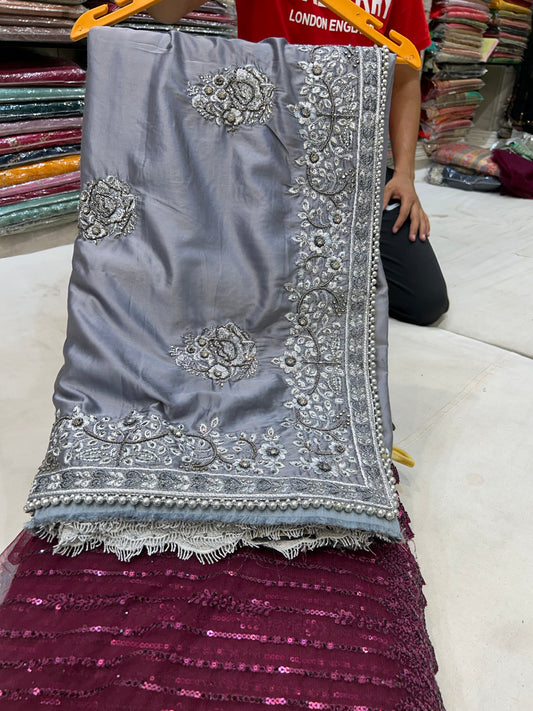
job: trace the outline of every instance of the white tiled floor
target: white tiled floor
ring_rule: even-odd
[[[532,610],[533,558],[531,554],[533,485],[530,467],[533,417],[533,202],[492,195],[472,194],[426,185],[419,174],[419,192],[432,219],[434,242],[449,284],[451,309],[436,328],[421,328],[391,322],[390,383],[397,444],[410,452],[417,462],[414,470],[402,469],[401,496],[413,520],[418,555],[427,584],[428,624],[441,666],[439,680],[448,711],[525,711],[533,708],[533,619]],[[43,456],[53,415],[51,397],[54,377],[61,363],[61,349],[64,336],[66,290],[72,247],[60,246],[39,252],[0,259],[1,334],[0,361],[0,548],[6,545],[18,532],[25,519],[21,509],[35,470]]]

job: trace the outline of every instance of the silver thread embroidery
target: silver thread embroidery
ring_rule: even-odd
[[[293,238],[299,247],[295,278],[286,288],[295,308],[286,316],[291,325],[284,354],[276,361],[291,388],[291,398],[285,402],[288,412],[284,430],[259,433],[226,433],[215,418],[189,432],[184,425],[165,422],[153,414],[131,414],[142,421],[129,430],[130,420],[91,416],[76,412],[59,418],[53,430],[47,457],[37,476],[26,510],[59,503],[141,503],[145,505],[212,506],[239,510],[321,507],[394,519],[398,507],[382,432],[376,373],[375,316],[376,277],[379,261],[379,226],[380,220],[379,171],[385,127],[383,115],[387,84],[387,54],[358,48],[301,48],[307,60],[300,63],[306,77],[299,103],[289,109],[298,121],[304,150],[296,162],[300,170],[291,192],[299,200],[300,230]]]
[[[224,325],[205,329],[198,335],[190,333],[183,337],[183,346],[173,346],[170,350],[170,354],[175,360],[178,365],[190,373],[214,381],[222,387],[227,381],[236,381],[253,376],[257,370],[256,345],[247,332],[230,321]]]
[[[136,223],[136,209],[137,199],[130,186],[115,176],[109,176],[87,183],[80,197],[78,224],[81,236],[85,239],[97,243],[107,237],[116,238],[127,235],[133,231]]]
[[[218,418],[213,418],[209,424],[200,424],[195,432],[188,431],[183,423],[170,423],[154,413],[141,413],[134,411],[120,419],[103,416],[88,415],[76,406],[70,415],[58,417],[51,434],[48,450],[34,482],[26,509],[30,511],[59,503],[126,503],[150,505],[205,502],[205,497],[214,495],[219,504],[231,501],[230,508],[234,508],[236,496],[252,497],[265,495],[290,496],[292,481],[274,477],[284,465],[286,450],[273,428],[269,427],[260,435],[244,433],[232,434],[220,432]],[[261,505],[261,500],[251,501],[250,505]]]
[[[196,84],[189,83],[188,90],[193,106],[204,119],[215,122],[218,126],[225,126],[228,132],[234,132],[240,127],[267,123],[272,113],[274,87],[267,75],[260,71],[252,65],[237,67],[227,67],[219,70],[217,74],[200,75],[200,83]]]
[[[377,386],[375,354],[375,316],[376,276],[379,260],[379,203],[375,198],[377,169],[380,163],[384,132],[383,103],[387,78],[387,54],[361,57],[360,48],[315,48],[310,61],[300,63],[306,77],[299,104],[288,107],[298,121],[306,152],[297,162],[305,171],[289,191],[301,200],[301,231],[293,237],[299,247],[296,279],[285,286],[294,307],[287,315],[291,327],[284,355],[273,360],[285,374],[292,396],[284,405],[291,411],[286,424],[296,430],[300,461],[289,462],[307,471],[322,471],[325,477],[338,480],[353,474],[355,460],[359,466],[361,480],[369,488],[354,510],[393,519],[398,511],[388,452],[384,445]]]

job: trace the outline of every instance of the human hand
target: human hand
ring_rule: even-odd
[[[410,217],[410,222],[409,239],[414,242],[418,236],[421,241],[425,241],[429,235],[430,231],[430,224],[429,219],[422,207],[414,186],[413,180],[408,174],[395,172],[393,176],[387,183],[385,187],[384,198],[384,207],[386,207],[391,200],[400,200],[400,208],[398,216],[392,228],[393,233],[397,233],[408,217]]]

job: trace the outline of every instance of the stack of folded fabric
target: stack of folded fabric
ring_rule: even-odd
[[[0,236],[75,219],[79,197],[80,179],[79,172],[81,129],[84,100],[85,71],[71,61],[54,57],[47,57],[30,51],[10,49],[9,57],[0,55]]]
[[[484,85],[482,77],[486,70],[485,65],[479,64],[468,65],[434,64],[431,72],[424,73],[423,82],[423,97],[420,134],[427,152],[431,153],[443,144],[454,143],[465,137],[472,124],[474,113],[483,99],[481,90]]]
[[[455,143],[465,137],[472,124],[474,114],[483,97],[480,91],[483,86],[482,76],[486,72],[484,38],[490,19],[488,3],[481,0],[436,0],[433,4],[430,15],[431,20],[430,27],[433,42],[425,57],[423,85],[423,98],[420,135],[424,140],[425,149],[429,154],[444,143]]]
[[[463,143],[442,145],[432,155],[432,163],[428,170],[427,179],[430,184],[445,185],[465,190],[490,191],[498,190],[502,187],[499,178],[500,172],[499,168],[493,157],[491,150]]]
[[[79,15],[85,11],[85,7],[77,0],[0,0],[0,40],[14,41],[47,42],[63,42],[69,40],[71,27]]]
[[[121,26],[137,29],[162,31],[173,29],[196,34],[213,35],[230,37],[236,35],[236,21],[235,4],[233,0],[211,0],[190,13],[174,25],[165,25],[155,22],[147,12],[141,12],[121,22]],[[102,4],[102,0],[90,0],[85,4],[90,8],[95,7]],[[115,10],[118,6],[113,3],[108,3],[109,11]]]
[[[483,60],[483,37],[490,19],[488,4],[482,0],[437,0],[433,4],[430,15],[431,21],[431,31],[437,62],[478,62]]]
[[[488,61],[500,63],[519,63],[524,55],[531,27],[531,20],[533,0],[514,0],[510,2],[506,0],[492,0],[490,6],[492,18],[486,34],[487,37],[495,37],[499,40],[495,50]]]

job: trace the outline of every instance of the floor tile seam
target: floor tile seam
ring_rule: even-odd
[[[465,339],[474,343],[481,343],[504,353],[516,355],[527,360],[533,361],[533,353],[530,354],[513,348],[504,346],[498,343],[485,340],[450,329],[440,326],[435,326],[439,331],[452,334],[453,335]]]
[[[414,442],[425,438],[430,433],[435,431],[437,423],[458,409],[464,401],[468,399],[471,395],[479,390],[482,383],[496,370],[505,362],[507,354],[503,349],[500,356],[485,366],[473,377],[457,392],[453,396],[449,401],[444,404],[422,424],[404,437],[395,441],[396,445],[409,450]]]

